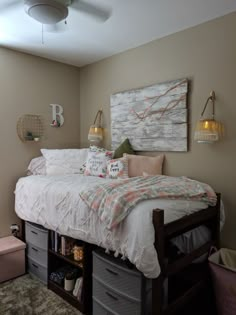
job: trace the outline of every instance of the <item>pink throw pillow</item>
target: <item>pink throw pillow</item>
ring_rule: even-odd
[[[124,154],[128,159],[128,173],[129,177],[143,176],[143,174],[154,175],[162,175],[162,166],[164,158],[164,155],[162,154],[158,156],[152,157],[147,156],[135,155]]]

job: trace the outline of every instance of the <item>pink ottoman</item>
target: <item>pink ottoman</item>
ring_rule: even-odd
[[[8,236],[10,237],[6,237],[0,238],[0,282],[2,282],[16,277],[21,275],[25,273],[25,252],[26,244],[20,240],[12,236]]]

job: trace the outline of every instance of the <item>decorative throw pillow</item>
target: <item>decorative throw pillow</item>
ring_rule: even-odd
[[[91,176],[106,177],[107,167],[107,161],[112,159],[113,155],[113,151],[97,152],[89,151],[86,163],[86,167],[85,170],[84,175]]]
[[[122,157],[124,158],[114,159],[113,159],[107,162],[107,176],[108,178],[117,179],[124,179],[128,178],[128,161],[126,157]]]
[[[124,156],[127,156],[128,160],[128,173],[129,177],[143,176],[143,174],[154,175],[162,175],[162,167],[164,156],[163,154],[158,156],[152,157],[138,155],[134,155],[124,154]]]
[[[126,139],[125,139],[115,151],[114,153],[114,157],[115,159],[123,157],[124,152],[125,153],[130,154],[135,154],[135,153],[132,147],[128,138]]]
[[[85,149],[41,149],[41,151],[43,155],[46,160],[46,174],[49,175],[55,175],[76,174],[83,174],[84,172],[84,165],[86,161],[89,149],[87,148],[83,148]]]
[[[30,175],[46,175],[46,161],[44,157],[42,156],[34,158],[33,158],[30,162],[27,169],[27,174]]]
[[[89,150],[93,152],[107,152],[107,150],[105,148],[99,147],[95,145],[90,145],[90,146]],[[113,151],[109,151],[109,152],[113,152],[114,155],[114,152]]]

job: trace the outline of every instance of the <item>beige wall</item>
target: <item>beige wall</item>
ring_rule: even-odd
[[[110,119],[109,96],[113,93],[169,80],[187,77],[190,82],[189,105],[189,153],[166,153],[165,174],[176,176],[185,175],[209,183],[216,191],[221,192],[225,204],[227,220],[222,236],[223,244],[236,248],[236,193],[235,189],[236,175],[234,164],[236,160],[236,126],[235,122],[236,116],[235,92],[236,86],[236,39],[234,30],[236,29],[236,13],[234,13],[201,25],[152,42],[80,69],[80,125],[81,145],[87,145],[87,135],[89,126],[92,122],[99,107],[103,106],[104,114],[104,124],[106,128],[105,146],[110,147]],[[215,90],[217,99],[216,106],[216,117],[226,125],[227,134],[223,142],[212,145],[196,144],[193,140],[193,132],[195,124],[199,117],[205,101],[212,89]]]
[[[9,50],[0,48],[0,237],[10,234],[9,226],[17,221],[14,209],[14,190],[15,184],[18,178],[26,174],[25,170],[31,158],[40,155],[39,151],[41,147],[55,148],[72,147],[78,147],[79,143],[79,69],[74,67],[69,66]],[[39,114],[43,116],[45,125],[45,140],[39,143],[22,143],[18,137],[16,131],[16,124],[19,117],[25,114]],[[65,124],[60,128],[53,128],[49,126],[51,119],[51,103],[61,104],[64,108],[64,112]]]

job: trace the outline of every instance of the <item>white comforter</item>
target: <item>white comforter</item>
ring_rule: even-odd
[[[129,259],[147,278],[154,278],[158,276],[160,272],[160,268],[156,251],[154,247],[154,229],[152,223],[152,210],[156,208],[165,209],[164,215],[165,223],[173,221],[196,211],[208,207],[202,202],[179,200],[174,201],[157,199],[140,202],[131,212],[128,216],[117,228],[112,231],[106,228],[105,223],[100,222],[96,213],[89,209],[80,197],[79,192],[85,189],[106,181],[114,181],[114,179],[104,179],[96,177],[79,175],[47,176],[42,176],[38,175],[25,177],[18,180],[15,192],[15,210],[17,214],[21,219],[39,224],[45,227],[56,231],[61,234],[92,243],[113,251],[117,254],[121,254]]]

